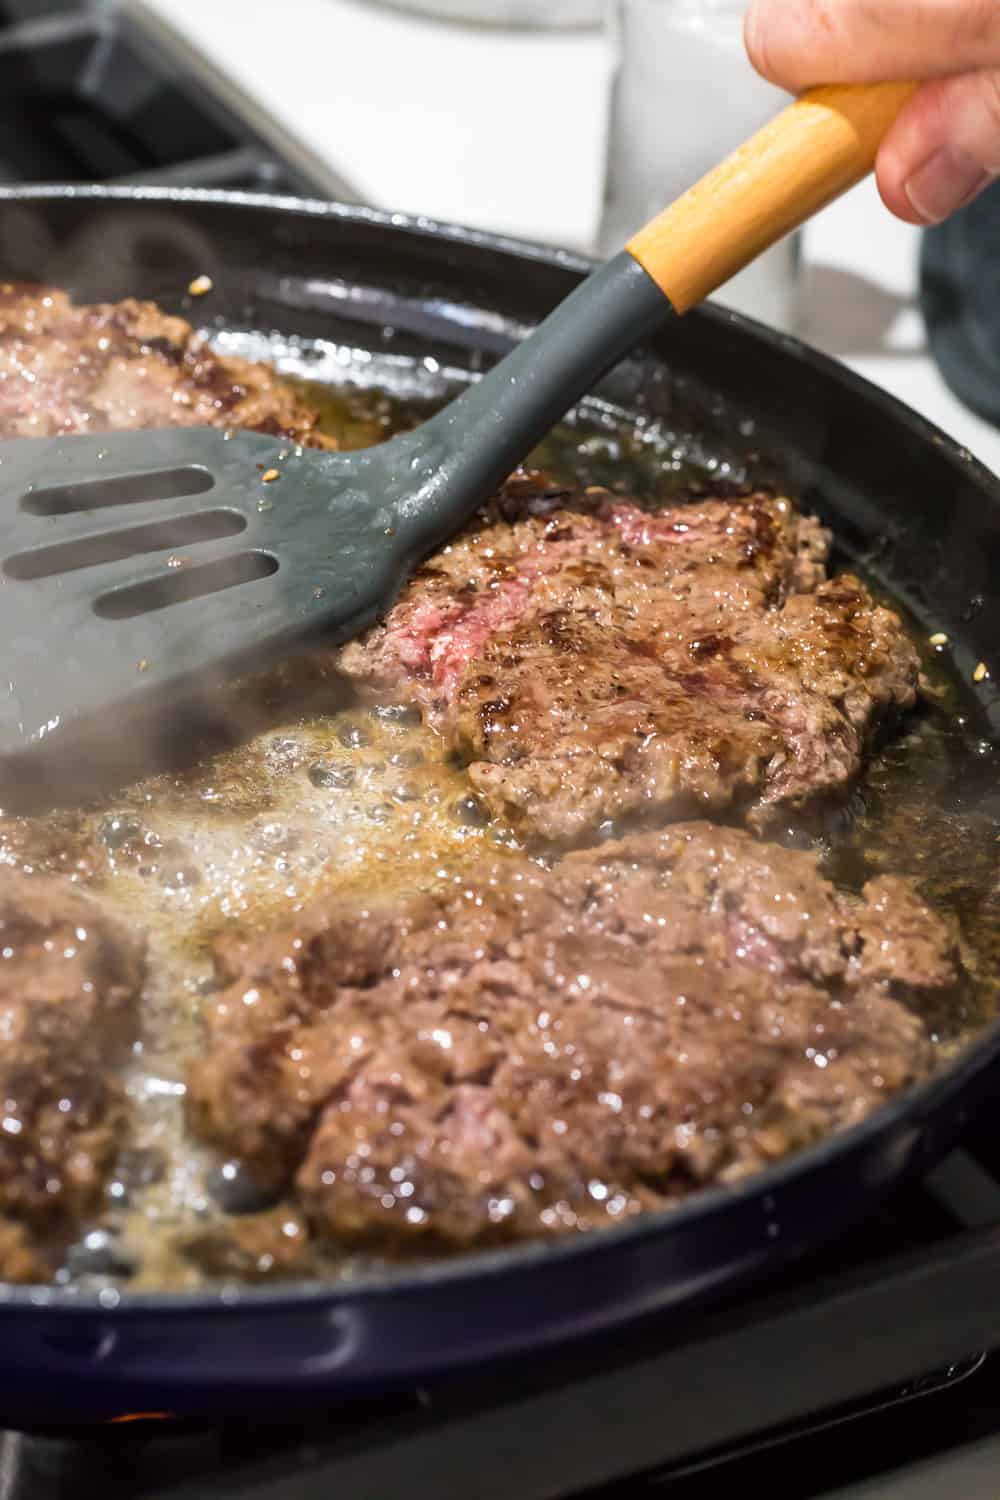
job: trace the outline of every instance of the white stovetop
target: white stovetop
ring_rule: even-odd
[[[285,146],[298,144],[354,188],[360,201],[578,248],[590,248],[599,222],[610,56],[600,34],[507,32],[438,22],[361,0],[158,0],[126,0],[212,63],[234,89],[253,101],[260,126]],[[805,232],[802,310],[798,332],[816,346],[842,359],[938,424],[999,473],[1000,434],[957,403],[924,353],[923,327],[914,305],[918,234],[883,211],[871,184],[860,187],[817,219]]]

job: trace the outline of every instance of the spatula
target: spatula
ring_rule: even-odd
[[[129,711],[179,701],[212,672],[231,674],[315,631],[340,641],[362,631],[392,603],[414,565],[453,534],[554,424],[601,376],[672,313],[681,314],[872,169],[879,142],[916,85],[892,84],[822,88],[800,98],[637,235],[627,249],[591,275],[512,353],[423,426],[380,447],[346,454],[292,450],[269,436],[182,428],[0,443],[0,755],[21,755],[102,725],[118,726]]]

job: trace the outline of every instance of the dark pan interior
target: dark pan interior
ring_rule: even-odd
[[[46,1401],[92,1417],[127,1408],[190,1410],[342,1392],[409,1379],[467,1361],[514,1354],[613,1326],[654,1310],[692,1308],[822,1240],[860,1215],[901,1175],[926,1165],[950,1145],[976,1099],[996,1083],[1000,1037],[992,1030],[951,1068],[854,1131],[802,1154],[735,1191],[703,1194],[681,1209],[575,1244],[485,1255],[376,1282],[248,1294],[224,1301],[214,1294],[169,1298],[7,1292],[0,1307],[4,1328],[0,1376],[17,1374],[26,1403],[45,1386]],[[587,268],[576,258],[412,220],[331,206],[178,191],[38,189],[4,192],[0,215],[0,266],[8,279],[51,282],[85,301],[141,296],[199,321],[438,361],[442,367],[481,369],[566,294]],[[1000,664],[1000,482],[921,419],[830,361],[725,312],[700,310],[669,326],[651,347],[612,373],[598,394],[613,405],[661,419],[762,481],[778,482],[833,524],[847,553],[862,556],[925,625],[953,637],[957,669],[968,681],[978,660]],[[994,731],[1000,729],[1000,697],[990,677],[975,690]],[[212,295],[195,306],[185,288],[202,274],[213,279]]]

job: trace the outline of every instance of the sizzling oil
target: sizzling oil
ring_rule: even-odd
[[[498,848],[515,847],[508,831],[486,823],[460,768],[443,757],[437,737],[400,705],[348,702],[321,647],[240,690],[240,732],[207,741],[186,765],[166,770],[82,810],[32,819],[0,817],[0,860],[19,866],[70,874],[148,936],[151,978],[141,1003],[140,1034],[126,1072],[136,1123],[92,1237],[110,1233],[136,1269],[126,1280],[133,1287],[192,1287],[209,1279],[190,1248],[226,1219],[211,1188],[221,1164],[187,1138],[182,1123],[184,1061],[198,1045],[198,1006],[211,984],[210,943],[229,926],[264,927],[325,895],[382,889],[398,892],[428,890]],[[947,652],[925,647],[929,690],[919,715],[875,759],[850,806],[833,814],[819,830],[788,829],[788,838],[818,842],[831,876],[852,885],[885,870],[912,875],[935,903],[960,911],[976,992],[960,1011],[934,1018],[941,1047],[948,1051],[988,1010],[1000,970],[1000,924],[998,756],[975,702],[948,669]],[[720,463],[699,448],[592,409],[557,431],[535,457],[558,477],[578,484],[601,483],[655,505],[686,484],[743,478],[739,463]],[[417,423],[437,404],[435,397],[303,383],[325,426],[347,448],[365,446]],[[319,1275],[349,1275],[361,1262],[320,1251],[306,1269]],[[113,1263],[87,1278],[104,1284],[125,1278]]]

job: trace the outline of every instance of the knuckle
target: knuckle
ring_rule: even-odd
[[[1000,161],[1000,71],[985,71],[974,76],[980,93],[988,125],[996,140],[996,159]]]
[[[775,30],[773,22],[773,9],[766,0],[753,0],[746,12],[744,27],[744,37],[747,53],[755,69],[764,77],[770,79],[774,78],[772,54]]]
[[[853,0],[834,0],[806,0],[803,9],[803,17],[805,24],[805,36],[815,45],[826,46],[836,42],[844,33],[845,24],[850,24],[852,13],[857,7]]]
[[[956,51],[972,66],[984,67],[1000,62],[1000,7],[995,0],[958,0],[952,5],[953,17],[953,32],[951,40]]]
[[[886,4],[886,0],[855,0],[847,8],[854,12],[859,28],[867,36],[883,37],[886,33],[891,34],[899,25],[899,5]]]
[[[840,73],[839,61],[844,51],[845,12],[852,13],[859,0],[800,0],[790,9],[789,0],[752,0],[746,15],[744,32],[747,51],[757,71],[771,81],[787,87],[799,87],[812,79],[818,63],[821,70],[832,61],[836,72]]]

